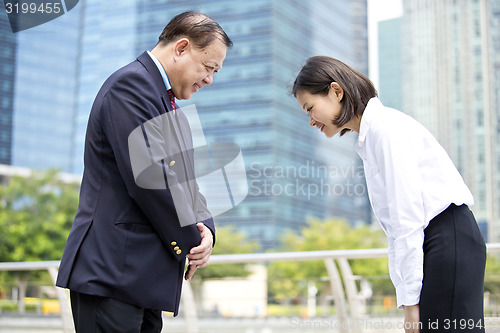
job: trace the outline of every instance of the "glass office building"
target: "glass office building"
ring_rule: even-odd
[[[485,235],[491,241],[497,241],[499,236],[500,210],[500,155],[498,146],[499,140],[499,57],[499,3],[495,0],[458,1],[450,0],[436,1],[404,0],[403,34],[402,45],[403,65],[403,109],[418,119],[434,134],[450,155],[475,197],[475,204],[472,208]]]
[[[56,91],[54,98],[70,90],[75,93],[65,100],[43,100],[37,108],[20,116],[18,123],[26,126],[16,129],[16,148],[21,152],[14,161],[20,165],[39,168],[57,164],[66,172],[81,173],[83,169],[83,144],[89,111],[99,88],[110,74],[156,44],[158,36],[168,21],[178,13],[188,10],[204,12],[218,21],[234,42],[234,47],[228,51],[222,70],[215,77],[213,84],[204,88],[191,99],[180,104],[185,106],[195,104],[199,113],[207,142],[234,142],[240,146],[246,166],[249,194],[242,204],[215,219],[219,226],[232,225],[260,242],[263,249],[275,247],[285,229],[299,230],[310,217],[326,218],[333,216],[343,218],[352,223],[368,223],[371,217],[364,182],[361,162],[354,151],[355,135],[325,140],[323,133],[308,127],[308,118],[289,92],[295,76],[309,56],[320,54],[336,57],[367,74],[367,43],[366,0],[338,0],[333,7],[330,1],[267,0],[241,1],[215,0],[208,1],[196,0],[173,1],[163,0],[124,0],[119,2],[88,0],[79,2],[71,22],[55,20],[68,25],[67,37],[73,36],[73,31],[79,32],[74,39],[53,42],[54,48],[37,49],[35,44],[22,60],[25,74],[51,76],[29,65],[38,52],[51,60],[49,52],[64,53],[53,61],[71,67],[63,71],[47,60],[42,71],[63,72],[60,79],[57,75],[36,84]],[[42,128],[36,135],[28,136],[35,123]],[[46,44],[51,34],[40,34]],[[34,41],[35,30],[28,36]],[[27,41],[21,41],[22,46],[28,45]],[[22,107],[30,111],[29,104]],[[48,114],[50,102],[52,114]]]
[[[39,26],[13,34],[16,41],[16,67],[14,79],[13,122],[12,165],[40,169],[57,168],[67,172],[70,168],[69,158],[73,144],[71,140],[74,129],[74,117],[76,79],[79,38],[79,13],[78,6],[70,12],[54,20]]]
[[[3,3],[0,7],[0,67],[1,80],[0,85],[0,164],[10,164],[12,152],[12,111],[14,92],[14,83],[16,59],[16,41],[15,36],[11,30],[8,18],[3,9]]]
[[[401,27],[402,18],[395,18],[379,22],[378,27],[378,40],[379,68],[379,87],[378,91],[380,99],[384,105],[395,109],[402,110],[402,89],[403,84],[402,79],[403,72],[402,68]]]
[[[500,1],[494,0],[489,0],[481,8],[482,16],[487,20],[483,24],[487,30],[486,36],[489,47],[485,50],[487,59],[487,68],[484,74],[487,81],[488,91],[487,97],[490,103],[489,110],[489,119],[486,119],[487,126],[490,126],[490,143],[488,146],[491,156],[486,159],[490,170],[492,184],[490,198],[487,205],[491,205],[491,211],[488,215],[488,222],[491,221],[490,226],[491,234],[490,241],[500,241],[500,139]]]
[[[92,104],[101,86],[110,74],[132,61],[139,55],[136,50],[137,38],[137,0],[103,1],[89,0],[79,2],[80,18],[79,52],[77,62],[76,90],[74,116],[75,120],[75,127],[71,135],[73,144],[71,153],[69,157],[71,166],[68,172],[79,174],[83,173],[83,158],[84,142],[88,118]]]

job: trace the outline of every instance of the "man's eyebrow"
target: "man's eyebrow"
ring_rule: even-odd
[[[206,62],[206,64],[217,68],[220,68],[219,64],[216,61],[210,60]]]

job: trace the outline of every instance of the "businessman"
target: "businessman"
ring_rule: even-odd
[[[203,197],[192,180],[193,168],[192,138],[187,118],[177,106],[174,99],[189,99],[200,89],[212,83],[214,74],[220,69],[225,58],[227,49],[233,43],[215,20],[199,12],[185,12],[174,17],[163,30],[154,49],[139,56],[137,60],[120,69],[108,78],[98,93],[91,110],[85,141],[84,170],[78,210],[63,254],[56,286],[70,289],[74,322],[77,333],[96,332],[160,332],[162,328],[161,310],[169,311],[177,315],[183,278],[190,279],[197,269],[207,265],[215,239],[215,227]],[[143,173],[138,174],[136,153],[150,158]],[[144,146],[130,141],[138,132]],[[159,118],[164,126],[162,131],[154,125]],[[149,175],[161,175],[161,179],[153,177]],[[189,264],[185,273],[186,257]]]

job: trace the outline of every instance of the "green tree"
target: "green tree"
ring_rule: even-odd
[[[500,263],[499,259],[500,255],[497,253],[490,253],[487,257],[485,272],[485,281],[484,290],[492,294],[496,294],[496,295],[500,294]]]
[[[78,203],[78,184],[72,184],[66,183],[59,179],[55,170],[45,172],[35,172],[29,177],[23,177],[15,176],[8,180],[0,189],[0,234],[2,238],[0,244],[0,261],[22,261],[57,260],[61,258],[67,237],[71,227]]]
[[[4,181],[0,188],[0,262],[13,262],[51,260],[59,260],[62,255],[67,237],[77,208],[79,183],[66,183],[59,178],[57,170],[42,172],[34,172],[28,177],[15,176]],[[20,290],[18,299],[24,300],[27,282],[31,275],[40,278],[47,275],[30,272],[17,272],[10,274],[3,274],[4,280],[13,278],[18,284]]]
[[[290,231],[286,232],[282,238],[280,251],[307,251],[353,249],[386,248],[388,243],[386,237],[381,229],[374,230],[368,226],[353,228],[343,220],[337,219],[329,219],[324,221],[317,219],[311,219],[306,227],[302,228],[300,234]],[[305,293],[305,280],[314,280],[318,281],[322,278],[328,276],[325,265],[323,261],[306,261],[304,262],[276,262],[271,264],[268,271],[269,285],[269,292],[271,297],[278,301],[285,303]],[[354,275],[360,275],[366,277],[373,277],[370,281],[374,287],[374,291],[383,294],[387,292],[393,293],[392,285],[388,279],[388,266],[386,257],[378,259],[364,259],[349,261]],[[318,282],[320,292],[329,292],[329,284],[325,282]]]

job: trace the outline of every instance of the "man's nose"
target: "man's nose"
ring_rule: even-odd
[[[204,81],[206,85],[208,85],[212,84],[213,80],[213,76],[212,74],[208,74],[203,81]]]

